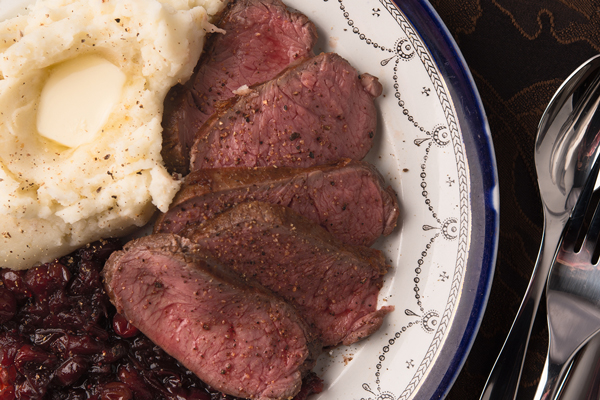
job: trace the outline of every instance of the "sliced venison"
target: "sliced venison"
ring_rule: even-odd
[[[290,12],[280,0],[236,0],[229,5],[217,25],[225,33],[213,35],[198,65],[195,73],[188,85],[205,122],[213,113],[217,102],[234,97],[234,92],[244,85],[248,87],[271,80],[291,65],[313,56],[313,48],[317,40],[316,26],[304,15],[298,12]]]
[[[107,291],[117,310],[154,342],[211,386],[233,396],[256,399],[287,399],[293,397],[300,389],[302,377],[314,364],[314,357],[319,348],[305,323],[291,306],[262,287],[243,281],[225,269],[189,240],[170,234],[148,236],[128,243],[123,251],[115,252],[108,261],[103,271]]]
[[[273,79],[289,66],[314,55],[312,51],[317,39],[317,33],[314,24],[303,14],[296,12],[290,12],[280,0],[235,0],[228,5],[216,25],[225,32],[211,34],[192,78],[184,85],[177,85],[171,89],[166,99],[163,120],[163,157],[168,168],[172,171],[187,174],[189,167],[189,152],[196,132],[213,113],[218,102],[235,97],[234,91],[245,85],[251,86]]]
[[[304,168],[291,168],[283,167],[208,169],[190,173],[167,213],[161,215],[155,225],[155,232],[179,232],[188,224],[201,223],[232,206],[242,202],[255,200],[287,206],[322,226],[344,243],[369,246],[380,236],[390,234],[395,228],[399,215],[399,208],[396,195],[391,187],[386,187],[383,178],[371,164],[345,159],[334,164]]]
[[[255,280],[293,304],[304,319],[317,331],[324,346],[348,345],[368,336],[380,327],[386,314],[394,309],[388,306],[377,309],[378,295],[388,268],[381,251],[361,246],[348,246],[337,240],[323,228],[286,207],[259,202],[249,202],[240,204],[199,226],[190,226],[181,233],[206,249],[224,265],[250,281]]]
[[[198,132],[191,150],[190,170],[242,166],[283,166],[304,167],[332,162],[341,158],[362,159],[371,148],[377,124],[377,114],[373,100],[381,94],[382,87],[376,78],[366,74],[362,76],[342,57],[333,53],[324,53],[287,70],[277,78],[255,87],[247,94],[232,99],[220,105]]]

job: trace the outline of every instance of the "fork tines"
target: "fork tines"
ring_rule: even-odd
[[[565,233],[561,245],[562,250],[575,252],[586,251],[590,252],[590,259],[593,259],[594,263],[598,260],[598,254],[594,252],[597,240],[600,233],[600,210],[597,209],[600,202],[600,191],[595,188],[600,168],[600,157],[597,157],[594,163],[582,190],[577,200],[565,229]]]

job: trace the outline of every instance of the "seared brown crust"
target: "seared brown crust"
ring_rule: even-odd
[[[201,114],[197,108],[191,93],[188,88],[179,83],[171,88],[166,97],[164,104],[164,112],[162,122],[163,129],[161,154],[164,162],[169,172],[185,175],[189,172],[189,155],[196,133],[200,128],[203,122]]]
[[[167,213],[160,216],[155,225],[155,232],[179,232],[187,225],[204,221],[238,203],[255,200],[288,206],[304,216],[321,225],[336,237],[346,243],[369,246],[381,235],[388,235],[395,229],[399,215],[399,208],[396,194],[391,187],[386,187],[383,178],[373,166],[367,163],[345,159],[333,164],[302,168],[280,167],[211,169],[196,171],[189,174]]]

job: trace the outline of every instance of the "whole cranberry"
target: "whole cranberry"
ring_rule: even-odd
[[[50,263],[48,267],[48,273],[52,280],[56,288],[64,288],[71,278],[71,273],[67,267],[60,262],[56,261],[57,262]]]
[[[74,356],[63,362],[56,370],[54,374],[56,380],[63,386],[68,386],[74,383],[86,372],[88,367],[88,363],[87,359],[81,356]]]
[[[25,282],[36,296],[45,297],[57,290],[59,290],[65,287],[71,277],[69,270],[62,264],[58,262],[51,263],[29,269],[25,275]]]
[[[122,314],[116,313],[113,318],[113,328],[116,334],[124,338],[130,338],[139,335],[139,330],[125,318]]]
[[[24,281],[23,277],[25,273],[24,271],[15,271],[4,269],[0,272],[0,276],[4,282],[4,286],[15,295],[18,300],[23,300],[28,298],[32,296],[31,292],[28,286]]]
[[[7,289],[3,287],[0,287],[0,324],[4,324],[13,318],[17,311],[17,301],[14,295]]]

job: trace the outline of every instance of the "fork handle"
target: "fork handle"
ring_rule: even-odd
[[[600,335],[595,335],[577,354],[574,359],[573,364],[567,372],[563,387],[558,398],[562,400],[576,399],[581,400],[596,400],[600,399]]]
[[[534,396],[534,400],[551,400],[555,399],[558,389],[566,371],[566,367],[571,362],[572,358],[569,358],[566,362],[562,363],[552,362],[551,357],[547,357],[536,392]]]
[[[539,298],[534,292],[532,296],[526,297],[513,324],[508,336],[489,376],[486,385],[479,400],[504,400],[515,399],[519,384],[522,369],[526,353],[532,325],[539,303]]]
[[[548,211],[544,207],[544,231],[537,260],[527,289],[515,319],[499,355],[489,376],[485,387],[479,400],[512,400],[516,398],[518,387],[532,327],[545,286],[548,273],[556,252],[568,215],[548,217]]]
[[[525,298],[523,303],[507,337],[500,353],[488,378],[486,385],[479,400],[492,400],[515,399],[518,388],[521,374],[524,361],[531,329],[530,319],[532,322],[535,316],[539,303],[539,299],[533,298]]]

